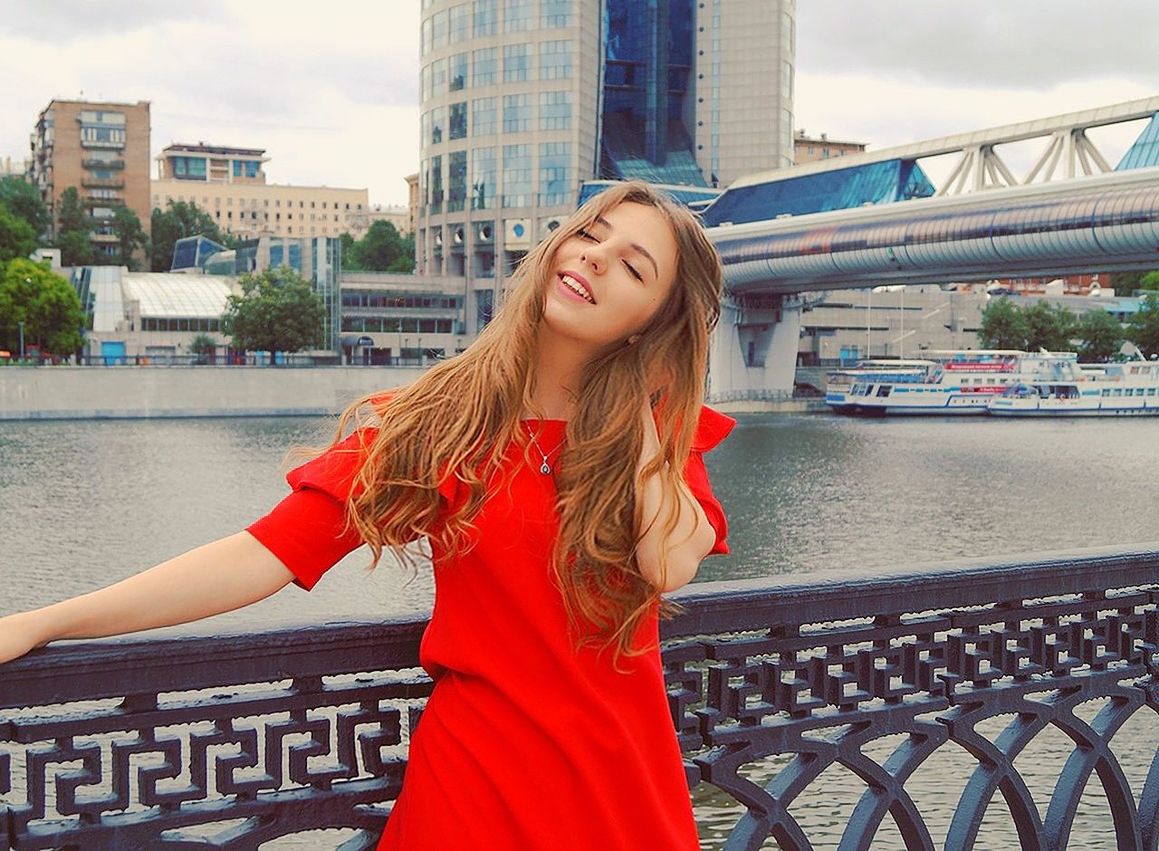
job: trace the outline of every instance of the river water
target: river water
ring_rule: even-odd
[[[823,576],[826,571],[924,569],[942,560],[1159,541],[1159,518],[1151,503],[1159,471],[1159,422],[1140,420],[1008,421],[973,417],[864,420],[822,416],[743,416],[733,434],[707,461],[715,488],[729,516],[732,555],[706,560],[698,581],[791,573]],[[233,419],[24,422],[0,422],[0,615],[21,610],[114,581],[198,544],[234,532],[265,512],[286,492],[284,454],[294,445],[326,443],[332,424],[306,419]],[[388,568],[367,574],[365,554],[355,553],[339,564],[311,595],[290,589],[245,611],[222,616],[218,623],[259,626],[288,618],[322,620],[428,610],[434,593],[429,577]],[[821,834],[845,820],[834,791],[808,819]],[[1148,747],[1138,749],[1144,773],[1159,730],[1135,716]],[[736,815],[716,811],[714,800],[701,801],[702,822],[728,824]],[[1081,847],[1113,847],[1105,832],[1094,831]],[[835,775],[833,790],[860,786]],[[716,831],[708,826],[705,846],[714,845]],[[874,848],[902,847],[884,840]]]

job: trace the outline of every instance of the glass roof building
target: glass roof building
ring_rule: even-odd
[[[639,178],[656,183],[708,190],[750,173],[789,166],[793,158],[792,124],[795,0],[653,0],[422,0],[421,35],[419,208],[416,225],[417,273],[462,280],[469,334],[477,332],[489,320],[504,282],[517,261],[576,207],[584,181]]]

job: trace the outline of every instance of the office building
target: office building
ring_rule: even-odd
[[[866,150],[866,143],[829,139],[825,132],[816,137],[808,136],[804,129],[796,131],[793,139],[794,147],[794,164],[800,164],[860,153]]]
[[[149,232],[151,216],[150,193],[150,103],[143,100],[135,104],[54,100],[41,112],[31,139],[31,156],[30,176],[56,221],[61,196],[68,187],[75,187],[90,219],[93,245],[98,254],[112,256],[117,253],[117,240],[110,222],[119,206],[127,206],[137,215],[145,232]]]
[[[421,32],[420,143],[416,253],[418,274],[466,279],[468,332],[474,333],[486,323],[499,299],[504,278],[526,252],[575,208],[581,183],[595,179],[632,179],[705,188],[724,184],[746,173],[791,166],[795,0],[662,0],[656,4],[614,0],[599,3],[580,0],[423,0]]]
[[[264,235],[288,237],[336,237],[345,232],[361,239],[371,222],[367,189],[267,184],[264,164],[269,161],[264,149],[239,148],[198,143],[169,145],[157,156],[158,174],[152,185],[152,206],[164,209],[170,201],[190,202],[209,214],[220,228],[243,239],[253,239]]]

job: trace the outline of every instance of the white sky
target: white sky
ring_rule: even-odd
[[[0,0],[0,157],[27,157],[28,139],[40,110],[54,97],[152,102],[153,153],[171,142],[205,142],[267,149],[270,182],[368,188],[372,203],[405,204],[405,175],[418,169],[418,0],[341,0],[308,4],[268,0],[214,0],[185,4],[122,0]],[[796,127],[880,148],[1159,94],[1159,4],[1152,0],[975,0],[798,0]],[[1107,135],[1103,143],[1115,162],[1139,127]]]

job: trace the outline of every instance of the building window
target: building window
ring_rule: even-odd
[[[431,197],[430,212],[436,214],[442,212],[444,193],[444,186],[442,164],[442,156],[434,156],[432,160],[431,187]]]
[[[476,210],[487,209],[494,209],[496,192],[496,149],[492,147],[476,148],[472,151],[471,178],[472,209]]]
[[[429,18],[422,21],[421,32],[421,55],[424,56],[431,51],[432,47],[433,25],[433,20]]]
[[[207,166],[205,158],[197,157],[174,156],[169,158],[172,164],[174,176],[178,179],[185,180],[207,180]]]
[[[469,55],[466,52],[450,56],[448,68],[449,74],[449,83],[448,87],[450,91],[458,91],[464,89],[468,84]]]
[[[444,137],[446,121],[446,107],[437,107],[431,112],[432,120],[432,126],[430,140],[431,144],[437,144],[442,142]]]
[[[432,47],[435,51],[447,46],[448,42],[449,26],[449,15],[447,9],[434,14],[431,19],[433,31],[432,38]]]
[[[572,23],[572,17],[574,0],[541,0],[541,29],[569,27]]]
[[[539,166],[539,203],[546,206],[567,204],[573,201],[570,175],[571,149],[571,142],[540,143],[539,150],[540,157]]]
[[[478,37],[497,34],[497,0],[475,0],[472,7],[473,15],[473,28],[474,36]]]
[[[473,72],[472,77],[474,81],[473,86],[478,87],[497,83],[497,73],[498,67],[497,48],[492,47],[473,51],[472,56]]]
[[[536,22],[534,5],[536,0],[504,0],[504,32],[515,32],[528,31],[534,29]]]
[[[446,93],[448,89],[448,68],[446,59],[438,59],[432,65],[432,89],[435,96]]]
[[[541,92],[539,99],[539,130],[566,130],[571,128],[571,96],[569,91],[556,91],[554,92]]]
[[[471,7],[468,2],[451,7],[449,17],[449,42],[453,44],[467,40],[470,34],[471,12]]]
[[[531,145],[527,144],[503,145],[503,191],[502,206],[506,208],[530,206],[531,199],[532,163]]]
[[[448,161],[448,195],[447,212],[454,212],[463,210],[465,205],[467,190],[467,151],[459,151],[450,153]]]
[[[563,79],[570,79],[572,75],[572,42],[569,40],[546,41],[540,44],[540,76],[542,80]]]
[[[503,79],[505,83],[529,81],[532,58],[532,46],[527,43],[506,45],[503,49]]]
[[[491,97],[472,100],[471,132],[472,136],[476,137],[494,134],[497,129],[496,98]]]
[[[524,93],[513,95],[505,95],[503,99],[503,133],[527,131],[531,129],[531,100],[529,94]]]
[[[461,102],[450,105],[449,130],[449,140],[465,138],[467,135],[467,102]]]
[[[422,66],[421,73],[421,100],[425,102],[432,96],[432,66],[429,64]]]

